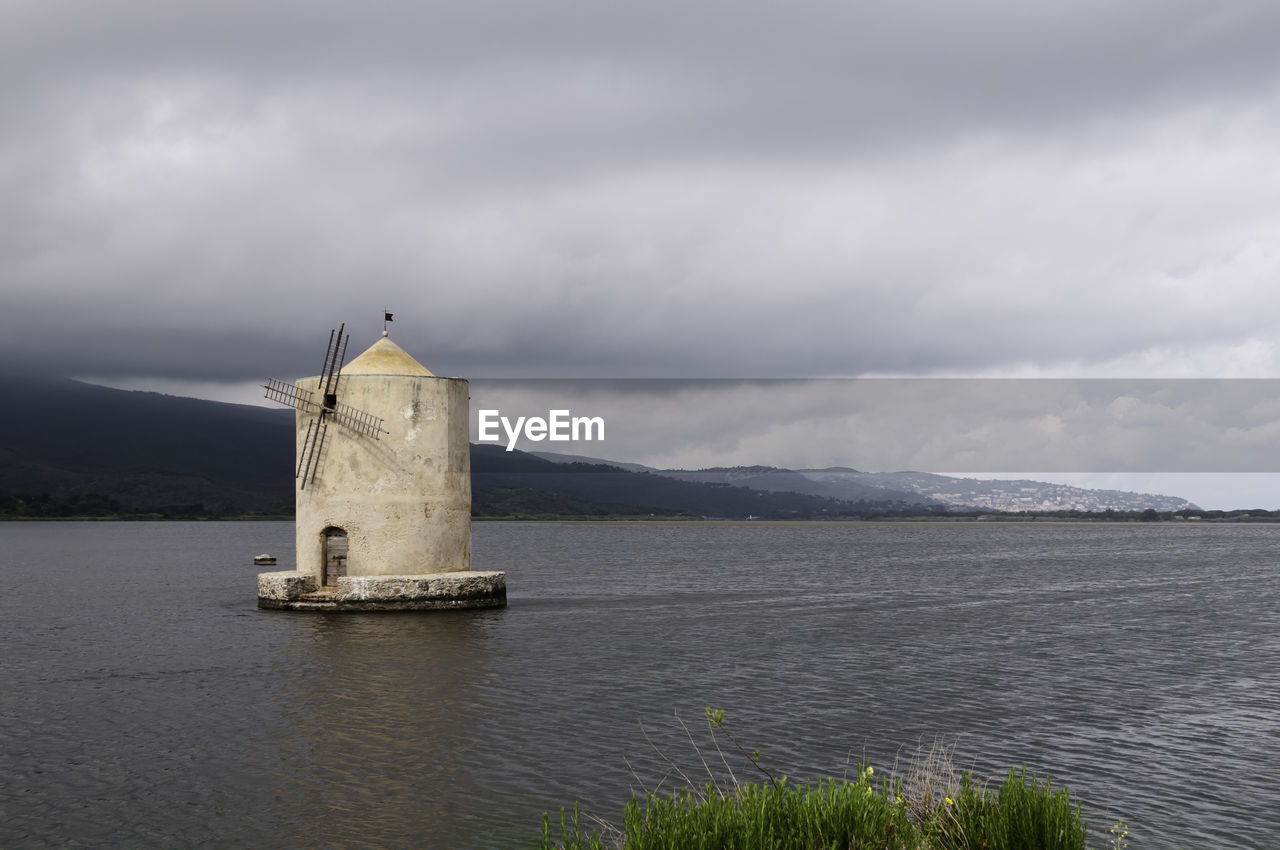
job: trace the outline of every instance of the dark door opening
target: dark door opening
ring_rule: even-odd
[[[322,552],[322,569],[321,584],[326,587],[336,587],[336,579],[347,575],[348,539],[347,533],[344,529],[330,526],[322,532],[323,541]]]

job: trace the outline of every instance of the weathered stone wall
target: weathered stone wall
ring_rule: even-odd
[[[380,439],[359,435],[330,421],[314,479],[298,491],[296,525],[297,569],[320,576],[323,553],[322,532],[331,525],[344,529],[348,535],[348,577],[417,575],[469,570],[471,493],[468,436],[469,388],[467,380],[416,375],[342,374],[338,389],[338,401],[385,418]],[[302,449],[311,415],[300,412],[296,418],[298,451]],[[297,386],[318,393],[318,377],[299,381]]]
[[[258,600],[285,602],[297,600],[303,593],[314,592],[318,588],[316,576],[295,571],[266,572],[258,574]]]
[[[336,594],[338,601],[379,601],[421,599],[464,599],[493,597],[500,589],[505,594],[505,573],[469,571],[428,575],[415,575],[338,578]]]
[[[336,592],[316,593],[315,577],[298,573],[266,573],[259,576],[259,607],[290,610],[341,611],[389,611],[488,608],[504,607],[506,603],[505,572],[468,572],[423,575],[342,577],[337,580]]]

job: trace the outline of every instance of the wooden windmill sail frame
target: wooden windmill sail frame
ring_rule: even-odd
[[[325,440],[329,419],[358,435],[379,439],[381,433],[388,433],[382,427],[383,419],[338,401],[338,389],[349,337],[344,334],[345,322],[336,330],[332,330],[326,350],[324,365],[317,388],[320,400],[315,399],[316,393],[273,378],[267,379],[265,397],[306,413],[314,413],[315,417],[311,419],[300,451],[295,476],[300,481],[300,489],[306,489],[307,484],[314,482]]]

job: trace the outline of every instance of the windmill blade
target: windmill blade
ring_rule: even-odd
[[[336,381],[341,372],[341,370],[345,363],[345,355],[349,341],[349,335],[347,335],[342,339],[341,352],[337,360],[337,366],[334,372],[334,380]]]
[[[339,403],[329,413],[338,424],[356,433],[378,439],[381,433],[390,433],[381,427],[384,419],[348,405]]]
[[[330,376],[331,384],[324,397],[324,405],[331,411],[335,410],[338,406],[337,395],[338,384],[342,367],[345,362],[345,355],[350,336],[348,335],[342,339],[341,346],[341,351],[336,360],[336,367]]]
[[[348,405],[337,403],[337,390],[349,340],[343,322],[338,329],[331,331],[325,354],[324,364],[317,386],[319,401],[315,399],[315,393],[273,378],[262,385],[266,390],[265,397],[304,412],[318,414],[310,423],[300,451],[295,477],[301,480],[300,489],[305,489],[308,483],[313,482],[318,469],[330,416],[343,427],[357,434],[379,438],[380,433],[389,433],[382,428],[383,419]]]
[[[298,465],[295,474],[296,479],[301,477],[302,471],[304,464],[309,457],[309,452],[317,424],[318,419],[323,417],[318,417],[317,419],[313,419],[309,424],[307,433],[304,439],[302,451],[298,452]]]
[[[327,428],[327,418],[322,411],[315,424],[314,436],[309,434],[310,438],[304,454],[304,470],[301,480],[300,489],[305,489],[309,482],[313,482],[318,466],[320,454],[322,450]]]
[[[326,348],[324,363],[320,372],[321,380],[321,386],[323,386],[325,377],[329,373],[331,361],[335,348],[335,337],[340,331],[331,329],[331,333],[329,341]],[[345,328],[345,323],[341,326]]]
[[[274,378],[268,378],[267,383],[262,385],[266,390],[264,397],[299,410],[310,411],[320,406],[312,398],[313,394],[308,390],[302,389]]]
[[[337,376],[341,369],[341,365],[345,362],[345,353],[349,336],[344,335],[345,323],[342,323],[336,333],[336,340],[332,331],[329,348],[326,353],[326,360],[325,369],[322,374],[320,383],[324,406],[332,410],[336,404],[336,396]]]

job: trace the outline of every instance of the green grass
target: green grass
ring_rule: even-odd
[[[650,794],[642,804],[633,797],[624,813],[621,841],[604,839],[596,831],[584,832],[576,814],[571,822],[561,821],[561,844],[551,840],[549,819],[544,815],[543,849],[560,848],[567,850],[601,850],[612,847],[640,850],[675,848],[730,850],[812,850],[856,847],[909,848],[921,846],[911,841],[912,829],[904,807],[890,804],[863,784],[828,781],[797,787],[783,781],[776,785],[749,783],[739,786],[731,797],[716,796],[714,786],[708,783],[701,796],[685,789],[663,798]]]
[[[959,793],[952,803],[945,802],[934,817],[925,821],[923,831],[929,842],[926,846],[955,850],[987,848],[1014,850],[1038,848],[1085,848],[1086,826],[1078,803],[1073,805],[1066,788],[1054,790],[1047,779],[1041,786],[1034,775],[1028,780],[1025,769],[1011,772],[995,792],[975,784],[970,773],[963,776]]]
[[[543,814],[541,850],[816,850],[1085,850],[1086,826],[1079,803],[1072,801],[1066,788],[1056,788],[1023,770],[1013,770],[994,788],[978,782],[970,772],[956,774],[951,765],[951,751],[937,743],[927,751],[921,746],[905,772],[889,771],[890,777],[878,776],[869,764],[862,764],[855,779],[825,779],[801,785],[771,776],[759,763],[758,753],[747,753],[723,726],[723,712],[706,712],[713,745],[730,778],[718,779],[707,767],[708,782],[697,787],[677,768],[685,787],[666,796],[646,792],[643,801],[633,796],[625,809],[620,827],[601,822],[597,828],[584,828],[576,804],[571,814],[560,810],[559,837],[554,839],[551,818]],[[717,733],[726,738],[767,780],[743,783],[734,776],[716,739]],[[695,742],[699,762],[706,768],[707,761]]]
[[[583,829],[576,808],[571,818],[562,812],[559,841],[553,840],[550,819],[544,814],[542,850],[606,850],[613,847],[628,850],[844,850],[855,847],[883,850],[980,850],[1084,850],[1085,826],[1078,805],[1073,806],[1064,788],[1057,791],[1013,771],[995,791],[983,788],[966,775],[956,797],[944,796],[935,807],[921,812],[895,792],[900,789],[886,782],[877,787],[867,782],[824,780],[808,785],[745,783],[728,796],[719,796],[710,782],[698,795],[686,788],[667,796],[648,795],[642,804],[634,796],[625,809],[620,834],[606,828],[605,833]]]

